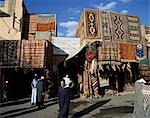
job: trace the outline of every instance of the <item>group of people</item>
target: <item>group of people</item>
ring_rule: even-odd
[[[72,81],[67,74],[61,81],[60,79],[60,86],[58,88],[58,94],[59,110],[59,114],[58,118],[67,118],[69,113],[69,109],[71,96],[71,89],[74,85]],[[39,75],[35,74],[33,79],[31,83],[32,90],[31,99],[31,104],[33,105],[37,105],[40,109],[44,108],[44,76],[39,77],[37,76]]]
[[[33,79],[31,83],[32,92],[31,97],[31,104],[33,105],[37,105],[39,109],[44,108],[44,76],[39,77],[37,76],[39,75],[35,74]]]

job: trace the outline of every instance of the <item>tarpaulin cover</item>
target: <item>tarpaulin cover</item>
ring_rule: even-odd
[[[37,23],[37,31],[50,31],[51,30],[52,31],[53,30],[54,32],[55,28],[55,22],[50,22],[52,23]]]
[[[56,22],[56,15],[54,14],[37,14],[37,22],[40,23],[45,23]]]
[[[46,40],[50,39],[51,32],[47,31],[44,32],[38,31],[36,33],[35,39],[48,39]]]

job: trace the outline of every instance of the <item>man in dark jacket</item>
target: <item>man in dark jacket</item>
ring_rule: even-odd
[[[37,105],[39,109],[42,109],[44,106],[44,76],[40,76],[42,77],[38,79],[37,86]]]
[[[68,118],[69,111],[70,101],[70,88],[68,87],[64,88],[65,84],[63,83],[66,81],[62,80],[61,83],[61,85],[58,90],[58,98],[59,102],[60,112],[58,118]]]

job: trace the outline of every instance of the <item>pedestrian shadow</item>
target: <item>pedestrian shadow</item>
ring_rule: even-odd
[[[133,109],[135,109],[131,106],[122,106],[118,107],[114,107],[102,109],[100,109],[100,112],[95,114],[91,116],[92,118],[95,117],[103,117],[101,118],[106,117],[110,117],[108,118],[113,117],[123,117],[124,115],[129,113],[133,113]]]
[[[72,111],[74,111],[72,110],[79,106],[82,105],[86,105],[90,102],[86,101],[80,101],[76,102],[71,102],[69,110]]]
[[[59,99],[56,97],[52,98],[51,98],[44,101],[44,103],[53,102],[57,101]]]
[[[0,104],[1,109],[3,107],[9,106],[22,104],[26,103],[30,101],[30,98],[25,98],[27,99],[22,99],[18,100],[10,101],[2,103],[0,103]],[[52,98],[45,100],[45,103],[53,101],[54,102],[58,100],[58,98],[56,97],[54,98]]]
[[[3,103],[0,103],[0,107],[3,107],[15,105],[23,104],[30,101],[30,99],[26,99],[22,100],[17,100]]]
[[[78,118],[83,116],[94,110],[103,105],[110,101],[112,99],[108,99],[108,100],[98,102],[86,108],[81,111],[77,112],[74,114],[73,115],[71,118]]]
[[[0,118],[11,118],[19,116],[25,114],[35,112],[43,109],[37,109],[39,108],[32,106],[34,107],[31,107],[19,109],[8,111],[0,114],[2,116]],[[56,100],[55,102],[54,102],[47,104],[44,105],[44,109],[49,106],[51,106],[58,103]],[[18,112],[18,113],[17,114],[17,112]],[[7,115],[6,116],[6,114],[7,114]],[[4,117],[4,115],[5,115],[5,116]]]
[[[30,107],[18,109],[7,111],[3,113],[0,113],[1,116],[6,114],[10,114],[15,112],[22,111],[24,110],[33,108],[35,106],[32,106]]]

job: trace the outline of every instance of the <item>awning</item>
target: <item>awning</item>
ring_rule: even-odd
[[[10,17],[10,15],[6,13],[1,10],[0,11],[0,17]]]
[[[65,60],[66,61],[77,55],[77,54],[88,44],[84,42],[80,47],[79,49],[78,47],[78,49],[74,51],[70,54],[69,55]]]

